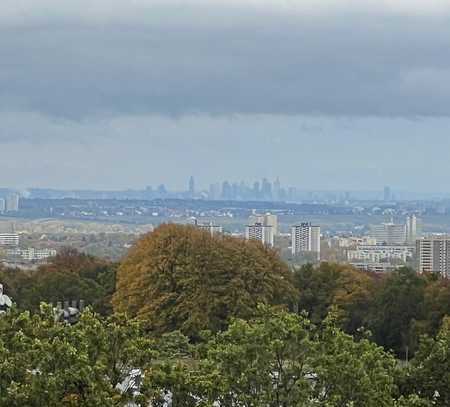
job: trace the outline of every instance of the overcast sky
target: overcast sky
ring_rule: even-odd
[[[191,174],[204,186],[213,181],[280,177],[283,183],[310,189],[380,189],[386,184],[404,190],[450,192],[450,1],[446,0],[319,0],[177,0],[3,0],[0,9],[0,186],[18,187],[99,188],[103,189],[138,188],[163,182],[173,188],[182,188]]]

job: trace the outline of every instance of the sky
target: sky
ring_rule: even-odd
[[[385,185],[409,191],[449,192],[450,146],[450,1],[446,0],[226,0],[39,0],[2,0],[0,11],[0,186],[18,188],[37,187],[111,189],[137,188],[164,183],[175,190],[186,187],[189,176],[194,175],[199,186],[226,179],[251,181],[265,177],[305,189],[380,190]]]

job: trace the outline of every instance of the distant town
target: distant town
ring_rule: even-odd
[[[185,191],[170,193],[163,184],[156,188],[148,187],[141,191],[64,191],[44,189],[32,189],[25,191],[0,189],[0,257],[3,263],[24,267],[35,267],[55,255],[62,247],[69,246],[94,255],[118,261],[140,235],[150,231],[159,224],[168,222],[190,224],[214,234],[226,233],[246,239],[258,240],[279,252],[282,258],[294,265],[324,261],[346,262],[362,270],[384,273],[405,265],[412,267],[421,272],[433,271],[450,276],[450,238],[450,199],[409,200],[395,198],[401,195],[387,186],[378,192],[307,192],[291,187],[283,187],[279,179],[271,182],[266,179],[254,182],[251,187],[244,183],[231,183],[227,181],[211,185],[208,191],[197,190],[194,177],[189,177]]]

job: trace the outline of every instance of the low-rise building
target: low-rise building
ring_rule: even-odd
[[[23,260],[28,261],[37,261],[44,260],[48,258],[56,256],[57,251],[53,249],[43,249],[31,248],[23,249],[18,248],[12,249],[7,250],[7,257],[19,257]]]
[[[19,235],[15,233],[0,233],[0,246],[18,246],[19,244]]]
[[[376,239],[368,236],[362,236],[360,237],[356,236],[353,236],[349,237],[334,237],[330,239],[333,246],[337,246],[337,247],[345,249],[348,248],[353,248],[359,245],[376,245]]]
[[[223,232],[223,227],[219,225],[215,225],[213,222],[205,223],[199,223],[197,219],[196,218],[192,218],[193,225],[197,227],[198,229],[209,232],[211,236],[213,236],[224,233]]]
[[[347,253],[347,257],[350,262],[355,261],[359,261],[376,263],[396,260],[405,263],[413,257],[415,248],[412,246],[390,245],[358,245],[355,250],[349,250]]]
[[[351,265],[356,268],[362,271],[366,271],[376,273],[386,273],[391,272],[396,270],[399,266],[396,266],[389,263],[376,263],[356,262],[352,262]]]

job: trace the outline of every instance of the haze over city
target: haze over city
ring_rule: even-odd
[[[381,190],[387,184],[401,190],[449,193],[447,184],[450,119],[450,4],[446,1],[263,1],[137,1],[131,2],[84,0],[75,2],[3,0],[0,12],[0,51],[2,55],[0,87],[0,186],[14,188],[38,187],[116,189],[141,188],[163,182],[175,190],[185,187],[188,174],[195,175],[200,187],[221,179],[233,181],[280,177],[287,184],[306,189]]]

